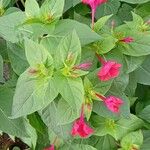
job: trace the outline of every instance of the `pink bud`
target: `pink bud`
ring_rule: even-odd
[[[73,67],[73,69],[81,69],[85,70],[90,68],[92,65],[92,63],[90,62],[86,62],[88,63],[83,63],[79,65]]]
[[[87,125],[84,120],[84,111],[83,113],[84,109],[83,111],[84,108],[82,107],[80,118],[75,121],[72,128],[71,135],[74,136],[80,136],[82,138],[86,138],[90,136],[94,131],[94,130]]]
[[[126,43],[127,44],[133,42],[135,40],[131,37],[126,37],[122,39],[119,41]]]

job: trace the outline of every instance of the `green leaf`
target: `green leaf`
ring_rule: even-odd
[[[141,66],[139,66],[139,68],[133,73],[135,73],[135,77],[138,83],[140,83],[146,85],[150,85],[150,79],[149,81],[150,77],[150,69],[149,60],[150,56],[149,55]]]
[[[89,144],[91,144],[96,148],[98,149],[96,150],[116,150],[117,148],[116,142],[114,138],[112,136],[108,135],[100,137],[97,136],[94,136],[90,137],[89,142]]]
[[[144,18],[149,16],[150,14],[149,5],[150,7],[150,1],[147,3],[145,3],[140,5],[135,9],[135,13],[139,15]]]
[[[34,67],[41,64],[45,64],[48,60],[49,65],[51,65],[53,61],[51,56],[43,46],[39,44],[32,41],[33,40],[25,39],[25,51],[27,59],[30,65],[30,66]]]
[[[65,12],[72,7],[73,7],[82,1],[78,0],[65,0],[64,12]]]
[[[67,144],[69,145],[65,145],[60,148],[60,150],[97,150],[97,149],[89,145],[79,144]]]
[[[93,123],[93,126],[95,126],[95,135],[99,136],[103,136],[108,134],[112,136],[117,140],[121,139],[123,137],[128,133],[132,131],[134,131],[142,127],[143,123],[144,122],[135,116],[134,115],[130,115],[130,118],[122,119],[121,119],[117,121],[111,120],[113,119],[109,119],[102,117],[98,116],[94,116],[92,119]]]
[[[79,39],[75,31],[72,32],[72,33],[66,36],[61,40],[59,46],[58,44],[58,48],[55,53],[55,59],[54,57],[55,62],[54,64],[57,69],[63,68],[64,64],[69,65],[69,67],[79,63],[81,58],[81,47]],[[67,58],[69,62],[69,64],[67,64],[67,63]],[[67,57],[71,56],[70,57],[70,58]]]
[[[68,103],[73,110],[74,108],[74,111],[78,112],[81,108],[82,102],[83,104],[84,96],[84,90],[82,80],[81,78],[72,78],[68,77],[68,78],[62,75],[58,75],[56,76],[55,77],[56,85],[60,85],[58,87],[58,91],[62,96]]]
[[[29,114],[30,114],[45,107],[54,100],[58,93],[55,86],[56,86],[55,82],[54,82],[53,78],[46,78],[48,77],[42,78],[37,78],[33,77],[29,72],[28,74],[28,70],[22,74],[19,78],[18,80],[16,89],[13,101],[12,117],[15,118]]]
[[[26,129],[25,124],[25,120],[22,118],[14,119],[10,119],[9,117],[11,113],[12,103],[12,101],[14,93],[13,89],[12,89],[5,87],[0,87],[0,96],[1,94],[0,103],[0,115],[1,121],[0,126],[0,130],[11,135],[19,137],[29,137],[29,136]]]
[[[112,14],[116,14],[118,10],[119,6],[120,8],[120,4],[119,0],[110,0],[106,3],[105,3],[101,6],[97,8],[96,14],[96,18],[98,19],[103,16]]]
[[[13,69],[15,73],[19,75],[23,73],[28,67],[29,65],[26,59],[25,52],[23,45],[19,44],[15,44],[8,42],[7,44],[8,50],[7,48],[9,58]]]
[[[150,0],[141,0],[143,1],[139,0],[119,0],[121,1],[133,4],[139,4],[148,2]]]
[[[67,124],[72,122],[76,119],[79,118],[79,111],[75,111],[65,100],[61,99],[60,99],[58,103],[58,110],[60,110],[56,113],[58,113],[58,118],[60,118],[58,122],[59,125],[62,125]]]
[[[4,39],[13,43],[15,43],[19,41],[21,38],[22,40],[22,37],[21,32],[18,32],[18,25],[19,25],[23,22],[25,18],[25,14],[23,12],[19,11],[20,12],[15,12],[5,16],[0,17],[0,36],[4,38]]]
[[[63,139],[65,140],[70,139],[71,136],[69,131],[71,131],[71,126],[70,124],[68,125],[69,124],[65,125],[59,125],[58,123],[60,118],[59,118],[57,114],[58,114],[58,110],[59,111],[55,102],[53,102],[46,107],[46,108],[39,112],[43,121],[49,129],[53,131],[58,137]]]
[[[150,123],[150,105],[146,106],[139,114],[139,117]]]
[[[102,29],[102,28],[105,24],[110,18],[112,15],[108,15],[106,16],[105,16],[99,19],[98,20],[94,25],[94,31],[98,32],[98,31]]]
[[[0,0],[0,8],[6,8],[9,4],[11,1],[12,0]]]
[[[27,0],[25,3],[25,12],[28,18],[29,17],[34,17],[38,15],[40,10],[39,6],[36,0]]]
[[[121,145],[124,150],[129,150],[135,148],[136,149],[140,149],[141,144],[142,146],[143,140],[143,135],[141,131],[141,130],[133,132],[132,132],[123,137],[121,141]]]
[[[4,81],[3,76],[3,59],[1,55],[0,56],[0,82],[3,82]]]
[[[133,20],[133,21],[126,22],[127,26],[131,29],[133,30],[142,31],[143,28],[144,30],[143,26],[144,28],[144,22],[141,16],[138,15],[132,12]]]
[[[95,41],[100,40],[101,36],[92,31],[92,29],[91,29],[86,25],[73,20],[67,19],[59,21],[57,25],[56,26],[54,34],[56,35],[63,36],[64,36],[69,33],[73,31],[74,30],[76,31],[81,42],[81,45],[85,45],[91,43]]]
[[[64,0],[45,0],[41,7],[41,10],[40,11],[43,17],[49,17],[51,18],[52,16],[52,19],[57,19],[62,16],[64,5]]]
[[[124,56],[127,69],[126,68],[126,73],[130,73],[137,69],[143,62],[145,60],[145,56],[138,57],[128,56],[124,55],[126,56]]]
[[[143,131],[144,135],[144,138],[143,145],[142,145],[140,150],[149,150],[150,144],[149,140],[150,142],[150,130],[145,130]]]
[[[113,36],[109,34],[103,34],[102,37],[103,35],[103,39],[93,44],[94,47],[98,54],[103,54],[107,53],[111,50],[116,46],[116,42],[119,40],[117,39]]]

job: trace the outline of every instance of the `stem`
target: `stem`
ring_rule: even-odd
[[[103,100],[104,102],[106,99],[107,98],[97,93],[95,93],[97,97]]]
[[[24,0],[21,0],[22,5],[25,7],[25,3]]]
[[[57,136],[56,136],[52,144],[55,145],[57,140]]]
[[[95,9],[92,8],[92,30],[94,30],[94,23],[95,13]]]
[[[99,61],[103,64],[107,63],[106,62],[101,56],[96,53],[96,55]]]
[[[81,110],[80,119],[84,119],[84,104],[82,104]]]

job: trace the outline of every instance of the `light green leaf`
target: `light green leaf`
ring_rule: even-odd
[[[111,119],[104,118],[99,116],[94,116],[94,118],[92,118],[93,124],[94,127],[95,125],[95,135],[102,136],[106,135],[108,134],[112,136],[117,140],[121,139],[123,137],[128,133],[132,131],[134,131],[142,127],[143,123],[144,122],[135,116],[134,115],[130,115],[130,118],[125,119],[121,119],[117,121],[115,121]]]
[[[74,65],[79,63],[81,58],[81,47],[79,39],[75,31],[72,32],[72,33],[66,36],[61,40],[59,46],[58,44],[58,48],[55,53],[55,59],[54,57],[55,62],[54,64],[57,69],[59,69],[65,66],[63,65],[65,64],[70,66],[74,66]],[[68,64],[67,64],[67,60],[68,60]]]
[[[53,61],[51,56],[45,48],[41,45],[31,40],[27,39],[25,39],[25,51],[27,59],[30,65],[30,66],[34,67],[41,64],[46,64],[48,60],[49,65],[51,65]]]
[[[54,82],[53,78],[36,78],[32,76],[32,75],[28,73],[28,70],[22,74],[19,78],[18,80],[16,89],[13,101],[12,117],[15,118],[29,114],[30,114],[45,107],[54,100],[58,93],[55,86],[56,86],[55,82]]]
[[[57,114],[58,114],[58,110],[59,111],[55,102],[53,102],[46,107],[46,108],[39,112],[43,121],[49,129],[53,131],[58,137],[63,139],[66,140],[70,138],[71,136],[70,132],[68,131],[71,131],[71,124],[67,125],[69,124],[65,125],[59,125],[58,123],[60,118],[59,118]]]
[[[129,150],[135,148],[136,149],[140,149],[141,144],[142,146],[143,140],[143,135],[141,131],[141,130],[133,132],[132,132],[123,137],[121,141],[121,145],[124,150]]]
[[[68,103],[73,110],[77,112],[81,109],[81,106],[83,102],[84,98],[84,91],[83,84],[81,78],[72,78],[68,77],[68,78],[62,75],[57,74],[59,75],[55,76],[56,85],[60,85],[58,87],[58,91],[62,96]]]
[[[25,14],[23,12],[19,11],[20,12],[15,12],[7,15],[5,16],[0,17],[0,36],[4,38],[4,39],[13,43],[15,43],[19,41],[19,40],[23,38],[22,37],[21,33],[18,30],[18,25],[19,25],[23,22],[25,18]]]
[[[109,34],[103,34],[102,37],[103,35],[103,39],[93,44],[94,48],[97,52],[99,54],[103,54],[107,53],[111,50],[116,46],[116,42],[119,40],[117,39],[113,36]]]
[[[26,0],[25,5],[25,12],[28,18],[29,16],[29,18],[32,17],[30,18],[37,16],[39,13],[40,9],[38,4],[36,0]]]
[[[58,118],[60,118],[58,122],[59,125],[67,124],[72,122],[76,119],[79,118],[79,111],[75,111],[64,99],[60,99],[58,103],[58,110],[60,111],[57,112]]]
[[[45,0],[41,7],[41,10],[40,11],[43,17],[47,17],[47,20],[49,16],[50,18],[51,19],[57,19],[62,16],[62,14],[64,6],[64,0]]]
[[[91,29],[86,25],[73,20],[67,19],[59,21],[59,23],[57,23],[54,34],[56,35],[63,36],[64,36],[69,33],[73,31],[74,30],[76,31],[79,38],[81,42],[81,45],[85,45],[91,43],[95,41],[100,40],[101,36],[92,31],[92,29]]]
[[[112,15],[108,15],[106,16],[105,16],[99,19],[98,20],[94,25],[94,31],[98,32],[98,31],[102,29],[102,28]]]

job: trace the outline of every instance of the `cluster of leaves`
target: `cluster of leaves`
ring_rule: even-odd
[[[0,83],[0,117],[1,121],[0,126],[0,130],[9,134],[9,135],[18,137],[33,149],[40,150],[52,143],[57,136],[56,147],[61,150],[120,150],[149,150],[150,144],[150,79],[150,24],[149,20],[150,14],[150,0],[110,0],[98,8],[96,14],[97,21],[94,27],[94,32],[90,27],[90,15],[91,11],[89,7],[82,4],[80,0],[47,0],[41,1],[31,0],[21,1],[22,5],[21,9],[15,7],[15,0],[0,0]],[[93,100],[92,111],[86,111],[86,117],[95,131],[93,135],[87,139],[73,138],[70,133],[73,121],[79,117],[82,104],[85,99],[91,99],[91,89],[104,95],[114,95],[121,98],[124,102],[119,114],[115,114],[109,111],[103,103],[99,101]],[[119,77],[110,81],[103,82],[98,79],[96,73],[100,66],[94,52],[104,56],[108,60],[115,60],[123,65]],[[92,62],[92,66],[89,71],[77,70],[72,70],[72,67],[85,62]],[[134,41],[128,44],[120,42],[120,39],[127,36],[133,37]],[[25,11],[20,10],[25,7]],[[112,26],[112,21],[116,24]]]

